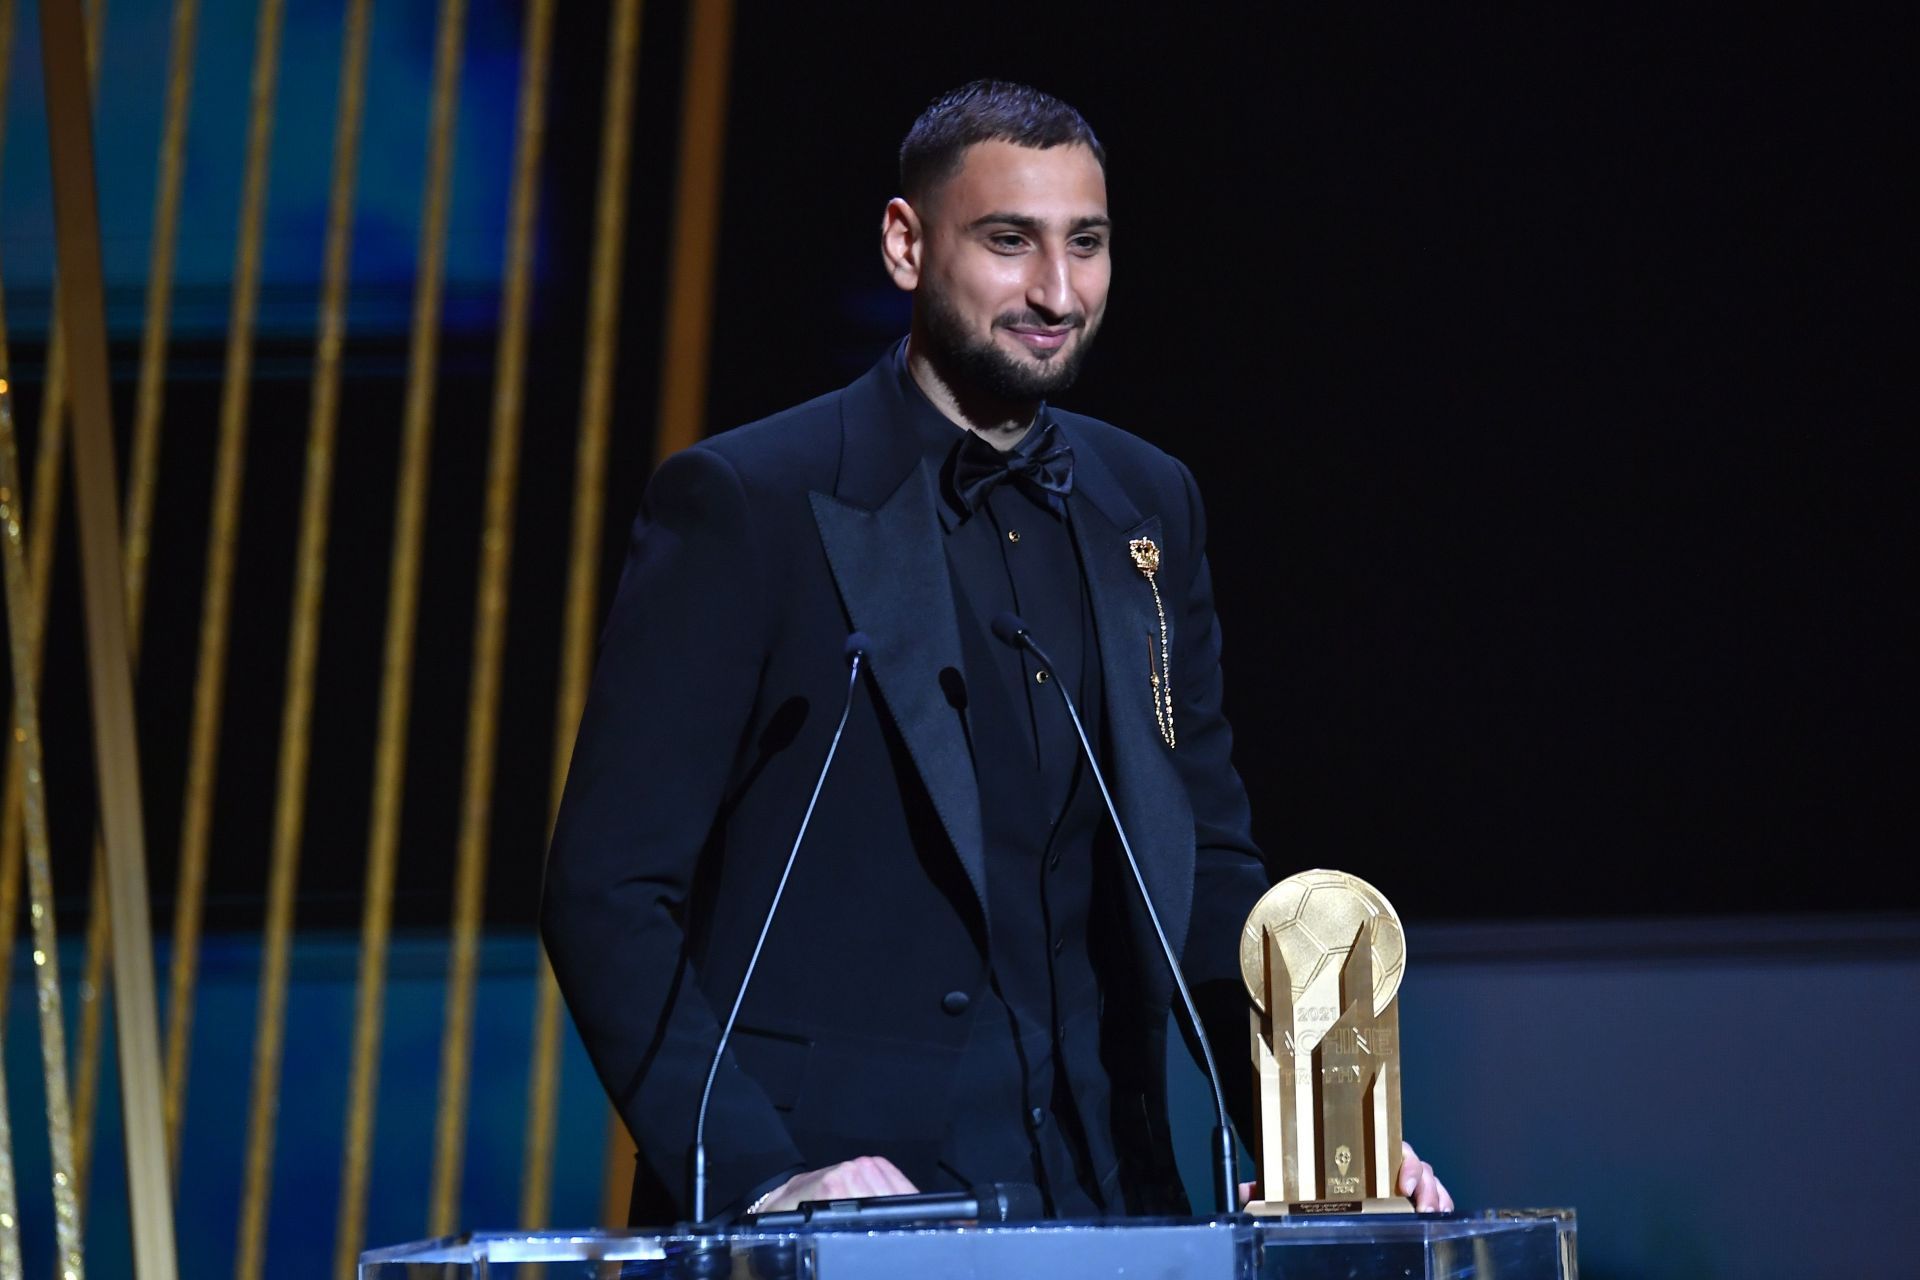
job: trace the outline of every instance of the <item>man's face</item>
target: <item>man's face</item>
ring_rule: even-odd
[[[1110,278],[1109,227],[1103,170],[1090,149],[1077,145],[1037,149],[991,140],[968,148],[959,171],[935,189],[920,212],[926,249],[916,293],[932,358],[966,388],[1011,401],[1031,401],[1055,394],[1072,383],[1103,318]]]

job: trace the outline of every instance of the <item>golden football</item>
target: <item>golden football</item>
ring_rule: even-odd
[[[1340,970],[1363,923],[1376,918],[1382,921],[1374,943],[1374,1014],[1382,1013],[1397,992],[1405,966],[1404,934],[1396,912],[1384,896],[1366,882],[1349,873],[1320,869],[1294,874],[1273,887],[1256,903],[1244,927],[1241,945],[1243,981],[1254,1005],[1265,1012],[1263,936],[1268,928],[1274,929],[1289,977],[1295,1004],[1326,972]]]

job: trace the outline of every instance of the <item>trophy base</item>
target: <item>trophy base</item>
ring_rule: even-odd
[[[1415,1208],[1407,1197],[1375,1197],[1361,1199],[1339,1200],[1320,1200],[1293,1202],[1274,1200],[1254,1200],[1245,1207],[1244,1212],[1254,1216],[1323,1216],[1365,1214],[1413,1213]]]

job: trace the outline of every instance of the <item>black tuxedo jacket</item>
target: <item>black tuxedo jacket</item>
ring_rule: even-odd
[[[992,932],[959,629],[938,520],[934,478],[899,410],[890,358],[848,388],[707,441],[664,462],[647,490],[599,657],[547,865],[541,927],[553,967],[596,1069],[640,1149],[633,1220],[667,1222],[688,1214],[690,1151],[703,1076],[834,728],[848,679],[842,644],[858,628],[873,642],[850,719],[716,1084],[708,1127],[710,1205],[727,1206],[776,1173],[877,1152],[927,1186],[950,1121],[947,1087],[987,981]],[[1163,922],[1201,999],[1224,1013],[1210,1030],[1230,1083],[1246,1083],[1237,935],[1268,877],[1250,835],[1245,791],[1231,765],[1201,506],[1190,473],[1168,455],[1104,422],[1054,411],[1076,458],[1070,514],[1085,566],[1106,690],[1104,768]],[[1129,1205],[1172,1209],[1180,1203],[1165,1136],[1164,1031],[1172,984],[1136,904],[1127,972],[1104,975],[1102,1031]],[[1136,537],[1155,541],[1175,687],[1177,749],[1164,744],[1153,718],[1149,677],[1161,635],[1152,590],[1128,550]]]

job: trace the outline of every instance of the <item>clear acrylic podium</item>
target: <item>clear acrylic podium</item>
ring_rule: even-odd
[[[1390,1276],[1428,1280],[1573,1280],[1577,1275],[1574,1214],[1566,1209],[1415,1216],[1163,1219],[986,1226],[906,1227],[881,1230],[737,1231],[713,1236],[600,1232],[479,1233],[369,1251],[360,1256],[359,1280],[519,1280],[539,1275],[551,1280],[911,1280],[1133,1280],[1326,1280]]]

